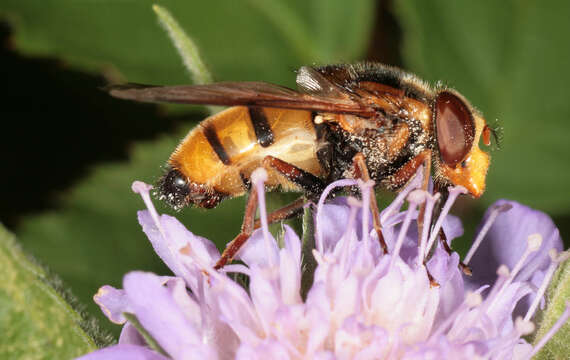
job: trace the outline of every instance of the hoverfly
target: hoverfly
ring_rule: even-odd
[[[191,204],[203,208],[213,208],[225,198],[238,196],[254,191],[249,179],[254,169],[263,165],[268,172],[267,188],[300,191],[309,199],[315,199],[326,185],[341,178],[373,179],[377,187],[396,191],[409,181],[420,165],[424,165],[424,190],[431,171],[438,190],[444,190],[449,185],[463,185],[473,197],[480,197],[485,188],[485,179],[489,163],[489,155],[477,146],[482,135],[486,146],[490,143],[490,130],[481,114],[456,90],[440,86],[433,88],[415,76],[397,68],[375,63],[361,63],[353,65],[332,65],[321,67],[300,67],[296,79],[298,91],[264,82],[227,82],[188,86],[153,86],[125,85],[112,88],[110,94],[116,97],[138,101],[222,105],[231,107],[204,120],[185,137],[168,160],[168,170],[158,183],[160,197],[177,209]],[[257,196],[250,196],[241,233],[230,243],[216,266],[220,267],[232,259],[253,230]],[[302,198],[270,215],[270,221],[281,220],[299,212],[306,201]],[[387,249],[382,236],[376,199],[372,197],[374,224],[385,253]]]

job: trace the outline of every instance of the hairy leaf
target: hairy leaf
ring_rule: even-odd
[[[61,284],[27,256],[16,242],[15,238],[0,225],[0,294],[0,327],[2,336],[0,338],[0,359],[65,359],[74,357],[98,348],[93,338],[98,338],[99,345],[108,344],[108,339],[96,333],[94,328],[68,302],[71,296],[61,291]],[[60,288],[57,292],[54,285]]]

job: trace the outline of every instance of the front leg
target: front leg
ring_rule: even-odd
[[[443,206],[449,195],[447,189],[440,189],[436,183],[433,190],[442,194],[441,200],[434,210],[434,218],[437,218]],[[439,241],[442,246],[447,253],[451,255],[453,251],[449,244],[448,244],[446,236],[444,232],[443,233],[443,228],[440,228],[438,235]],[[460,261],[458,266],[462,271],[465,275],[472,276],[472,271],[470,267],[461,261]]]

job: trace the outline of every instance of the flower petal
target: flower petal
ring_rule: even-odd
[[[285,346],[277,341],[267,341],[254,347],[250,345],[245,344],[240,347],[237,353],[236,360],[265,360],[269,359],[282,360],[287,360],[291,359]]]
[[[197,345],[201,344],[201,336],[186,318],[183,312],[176,303],[169,290],[163,286],[159,277],[151,273],[137,272],[131,272],[126,275],[123,281],[124,288],[134,312],[141,324],[170,356],[176,359],[186,358],[184,354]]]
[[[112,323],[121,324],[126,323],[126,319],[123,315],[124,312],[130,312],[129,302],[124,290],[117,289],[108,285],[102,286],[94,296],[94,302],[98,304],[102,311]]]
[[[499,200],[488,209],[481,223],[482,225],[490,215],[492,208],[507,205],[511,206],[510,210],[499,214],[474,255],[470,265],[475,270],[472,277],[465,279],[467,289],[474,289],[486,284],[493,284],[497,278],[496,270],[502,264],[507,265],[509,269],[513,269],[514,265],[518,262],[526,249],[528,235],[539,233],[543,240],[539,250],[530,254],[516,278],[515,281],[529,281],[538,288],[550,263],[549,252],[553,247],[559,251],[563,249],[562,241],[558,230],[549,216],[541,211],[535,210],[514,201],[504,200]],[[534,299],[534,294],[521,300],[516,309],[515,315],[524,314]]]
[[[262,229],[257,229],[245,243],[236,256],[236,258],[240,259],[249,266],[254,265],[265,267],[278,262],[278,256],[279,249],[275,240],[271,235],[269,243],[265,241]]]
[[[438,247],[435,251],[432,257],[427,264],[427,268],[436,281],[440,286],[439,292],[440,296],[439,305],[434,326],[435,328],[442,322],[463,302],[464,292],[464,284],[462,275],[458,269],[459,257],[457,253],[453,253],[451,256],[446,253],[446,251]]]
[[[162,355],[157,353],[150,349],[145,347],[127,344],[120,344],[101,349],[78,358],[75,360],[168,360],[168,358]]]
[[[127,344],[145,346],[147,345],[145,340],[135,327],[128,321],[123,327],[120,334],[119,340],[119,344]]]
[[[319,233],[323,240],[323,251],[325,252],[333,250],[341,235],[346,231],[346,225],[350,212],[350,207],[346,205],[346,201],[343,197],[342,199],[333,199],[335,201],[324,205],[320,214],[315,213],[315,222]]]
[[[442,227],[446,236],[448,242],[450,245],[452,240],[461,236],[464,234],[464,230],[461,221],[459,217],[452,215],[447,215],[443,222]]]
[[[496,272],[497,268],[503,264],[512,269],[526,249],[528,236],[537,233],[541,234],[543,241],[540,249],[529,256],[516,279],[518,281],[527,281],[537,270],[545,270],[549,264],[548,252],[553,248],[561,251],[563,247],[558,230],[550,217],[541,211],[535,210],[514,201],[499,200],[486,211],[482,225],[489,216],[492,207],[509,204],[513,207],[508,211],[500,214],[489,230],[480,246],[477,250],[471,262],[471,266],[476,270],[469,282],[475,283],[475,287],[486,284],[492,284],[497,277]]]
[[[284,249],[288,251],[291,255],[297,265],[300,266],[301,264],[301,242],[299,238],[293,229],[289,225],[284,225],[284,232],[283,236],[284,244]]]

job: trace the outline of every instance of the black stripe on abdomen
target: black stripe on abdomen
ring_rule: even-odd
[[[226,151],[222,145],[218,137],[215,129],[212,124],[207,124],[203,129],[205,137],[220,160],[224,165],[230,165],[231,161]]]
[[[263,147],[267,147],[274,143],[274,135],[267,118],[262,107],[248,107],[249,114],[251,121],[258,143]]]

